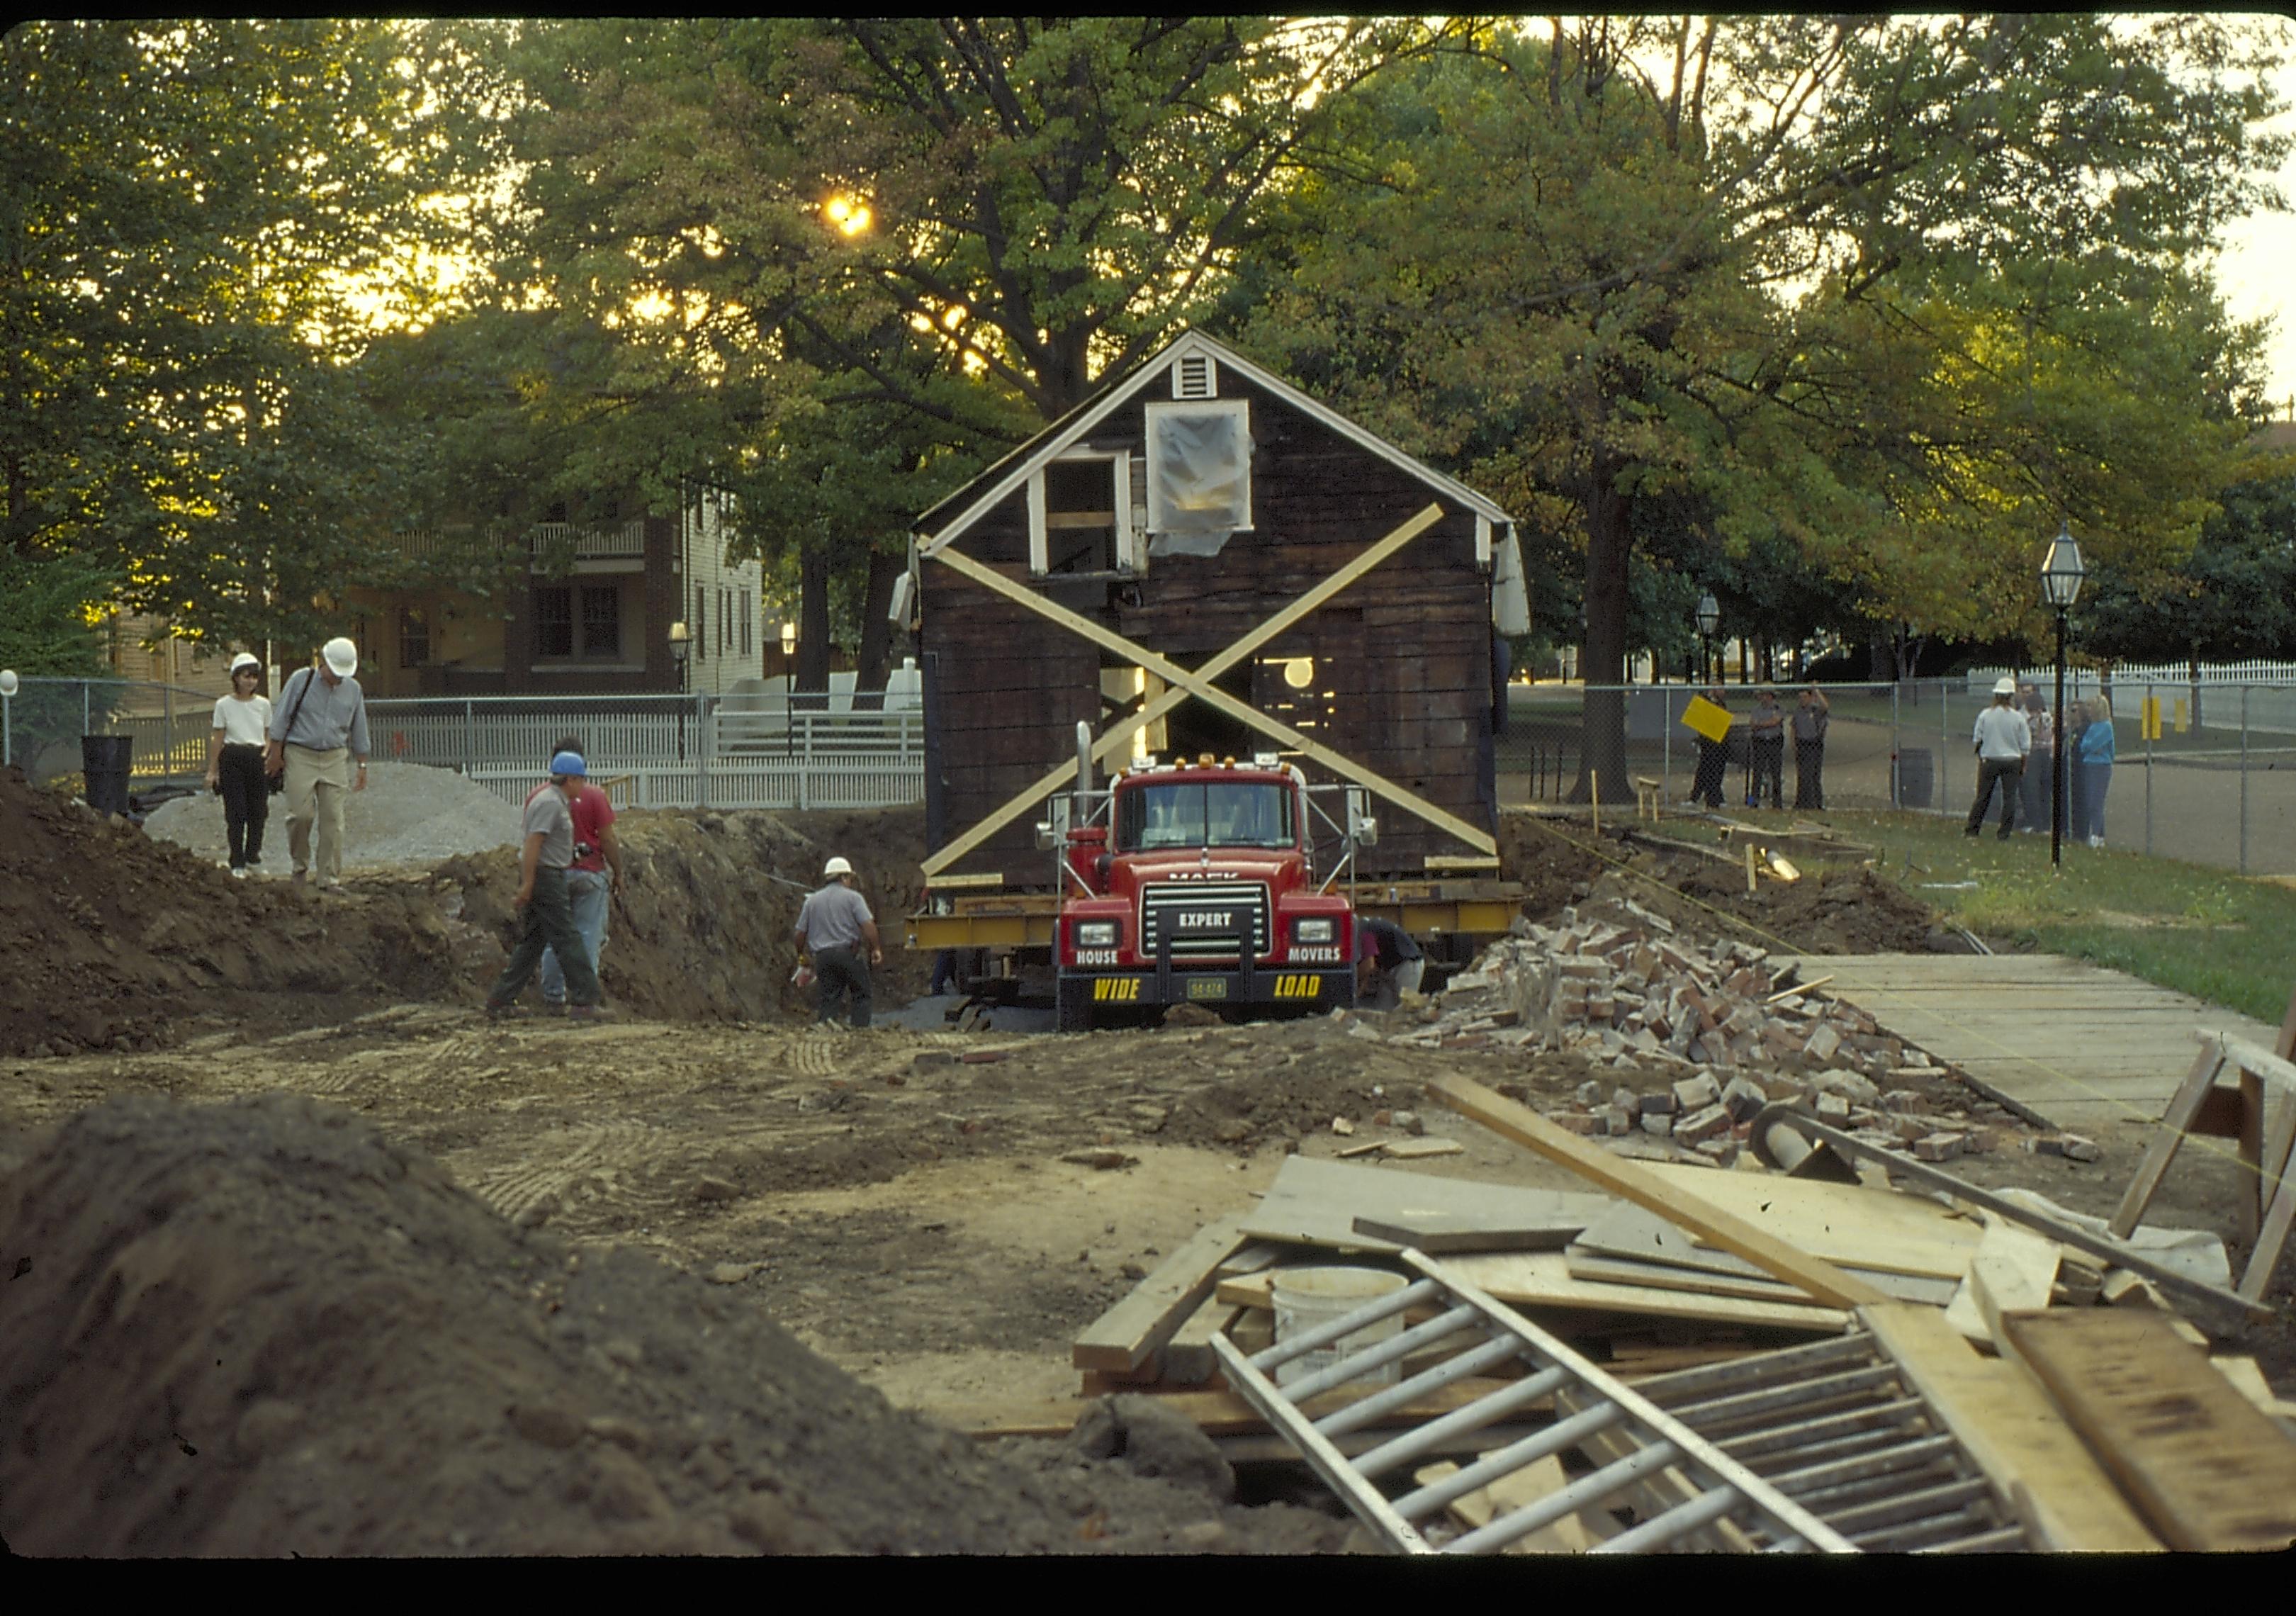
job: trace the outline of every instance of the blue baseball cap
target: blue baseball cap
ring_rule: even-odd
[[[554,776],[586,777],[586,764],[585,759],[577,752],[569,751],[557,753],[551,759],[548,771]]]

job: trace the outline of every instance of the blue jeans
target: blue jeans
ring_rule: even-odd
[[[2079,833],[2084,835],[2102,838],[2104,833],[2104,805],[2112,769],[2112,763],[2079,763],[2084,800],[2084,823]]]
[[[583,940],[594,974],[597,969],[605,933],[610,891],[608,874],[579,869],[568,871],[566,883],[573,923]],[[568,994],[565,978],[554,950],[545,950],[540,964],[540,988],[546,1003],[563,1004]]]

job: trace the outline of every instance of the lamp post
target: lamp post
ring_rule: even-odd
[[[2053,784],[2051,859],[2054,872],[2061,874],[2061,848],[2066,814],[2066,790],[2064,752],[2067,613],[2076,600],[2086,573],[2077,542],[2070,535],[2069,525],[2061,521],[2061,531],[2048,549],[2042,572],[2043,600],[2054,610],[2056,632],[2054,721],[2053,725]]]
[[[20,678],[13,669],[0,669],[0,766],[12,765],[12,699],[20,688]]]
[[[690,630],[685,621],[678,620],[672,623],[668,631],[669,646],[676,673],[679,691],[683,693],[686,688],[686,676],[691,641]]]
[[[1702,636],[1702,656],[1700,677],[1702,683],[1711,683],[1713,670],[1713,652],[1712,643],[1719,624],[1719,609],[1716,598],[1710,591],[1702,595],[1695,609],[1695,619]]]

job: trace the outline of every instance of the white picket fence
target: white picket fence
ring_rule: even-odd
[[[2137,704],[2149,696],[2161,701],[2164,712],[2189,710],[2196,696],[2208,726],[2216,729],[2277,734],[2296,734],[2296,663],[2256,662],[2203,665],[2196,683],[2188,664],[2115,665],[2108,686],[2098,669],[2067,669],[2065,686],[2068,701],[2088,700],[2109,689],[2117,716],[2134,717]],[[1981,699],[2004,675],[2034,684],[2048,701],[2054,698],[2054,665],[2038,669],[1972,669],[1965,677],[1968,694]]]

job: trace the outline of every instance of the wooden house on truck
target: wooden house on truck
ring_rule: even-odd
[[[1394,881],[1496,874],[1495,711],[1504,711],[1505,636],[1528,631],[1528,607],[1513,521],[1503,509],[1212,340],[1191,332],[1118,379],[919,518],[897,612],[917,622],[927,735],[928,890],[1047,888],[1056,867],[1034,834],[1045,804],[1075,772],[1079,722],[1100,740],[1095,762],[1106,772],[1144,760],[1279,755],[1314,780],[1362,785],[1379,817],[1378,842],[1359,851],[1355,876]]]

